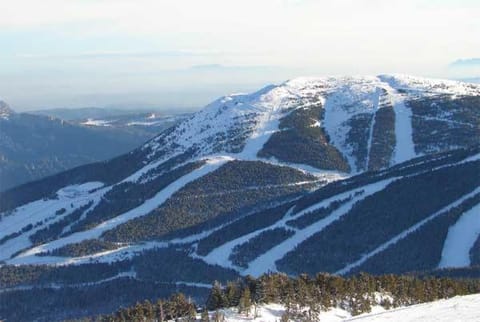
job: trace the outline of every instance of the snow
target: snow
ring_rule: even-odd
[[[132,121],[125,124],[128,126],[154,126],[158,124],[162,124],[164,122],[160,121]]]
[[[395,115],[395,128],[396,144],[393,163],[397,164],[406,161],[415,157],[416,155],[414,148],[412,121],[412,110],[405,105],[405,97],[392,87],[386,87],[387,93],[388,93],[393,104]],[[395,82],[390,79],[385,80],[391,84]]]
[[[244,148],[239,157],[246,160],[257,160],[257,154],[263,147],[263,146],[274,132],[278,131],[279,119],[286,114],[282,110],[288,107],[288,100],[294,100],[298,96],[291,92],[287,86],[281,86],[275,88],[260,96],[257,103],[253,105],[261,110],[260,115],[257,119],[257,125],[247,141]]]
[[[156,153],[161,151],[162,159],[168,160],[172,156],[182,153],[193,146],[200,148],[195,157],[200,158],[215,154],[228,156],[241,160],[258,160],[257,154],[273,133],[277,132],[280,119],[296,108],[307,108],[312,104],[322,103],[325,110],[324,120],[314,120],[314,126],[323,126],[331,139],[331,143],[346,157],[354,174],[364,169],[356,169],[355,158],[352,154],[352,147],[346,138],[350,128],[348,121],[354,116],[362,113],[373,114],[378,110],[380,98],[391,99],[396,115],[396,130],[397,145],[393,163],[401,162],[416,156],[412,137],[411,112],[405,105],[404,100],[420,92],[428,94],[432,91],[480,93],[480,86],[470,84],[422,78],[406,77],[401,75],[385,76],[376,76],[328,77],[302,77],[293,79],[279,85],[271,85],[251,94],[232,94],[216,100],[188,119],[179,124],[170,134],[153,139],[143,147],[153,149],[148,161],[158,164],[159,160],[152,160]],[[232,153],[224,136],[230,132],[236,132],[245,138],[243,151],[237,153]],[[370,151],[374,121],[372,116],[368,146]],[[403,88],[416,89],[414,93],[400,94],[398,90]],[[385,90],[387,95],[383,97]]]
[[[279,260],[308,238],[319,232],[332,223],[340,218],[349,211],[356,202],[382,189],[394,179],[389,179],[362,187],[364,193],[360,196],[354,197],[351,201],[347,202],[334,211],[328,216],[301,230],[297,230],[293,236],[280,243],[251,262],[246,270],[241,273],[244,275],[259,276],[270,271],[273,272],[277,271],[275,262]],[[326,206],[331,202],[348,196],[354,191],[350,191],[325,200],[298,213],[287,219],[297,218],[302,215],[313,210]],[[270,228],[277,227],[283,223],[278,223]]]
[[[443,247],[441,260],[439,264],[439,268],[454,267],[462,267],[470,265],[470,260],[469,253],[475,242],[480,235],[480,203],[463,214],[455,224],[450,227]]]
[[[143,147],[153,149],[137,171],[122,181],[138,181],[142,175],[193,147],[198,147],[199,151],[187,162],[208,159],[208,164],[175,182],[142,205],[87,231],[74,234],[31,250],[28,261],[41,260],[34,254],[45,249],[60,247],[66,244],[100,236],[103,232],[131,219],[144,215],[164,202],[169,195],[182,188],[184,184],[218,168],[222,164],[231,160],[259,160],[257,154],[268,140],[278,129],[280,119],[295,109],[306,108],[311,104],[323,103],[325,111],[325,120],[313,120],[313,126],[324,127],[333,144],[348,160],[354,173],[363,169],[356,169],[352,149],[345,140],[349,129],[348,120],[360,113],[375,113],[379,107],[379,100],[386,90],[386,98],[392,101],[396,115],[395,131],[397,143],[393,163],[404,161],[415,156],[412,137],[411,112],[405,105],[404,100],[420,93],[480,94],[480,86],[466,83],[418,78],[400,75],[384,76],[327,77],[305,77],[293,79],[279,85],[271,85],[251,94],[233,94],[220,98],[182,122],[170,132],[148,142]],[[0,237],[16,232],[28,224],[43,221],[40,226],[0,246],[0,259],[31,246],[27,236],[63,217],[52,217],[56,210],[67,208],[67,214],[90,201],[97,202],[110,187],[105,187],[99,182],[64,187],[57,192],[58,200],[39,200],[18,208],[12,216],[4,216],[0,221]],[[262,161],[278,165],[286,165],[317,176],[319,181],[329,182],[344,178],[347,174],[319,169],[307,165],[287,163],[271,158]],[[232,153],[224,138],[229,132],[238,133],[245,138],[243,151]],[[103,255],[108,259],[118,256],[130,256],[134,250],[154,246],[151,244],[129,246]],[[110,121],[89,119],[84,125],[108,126]],[[368,145],[370,151],[374,122],[371,123]],[[15,260],[28,260],[24,253]],[[221,245],[227,253],[232,245]],[[285,222],[278,222],[274,226],[285,227]],[[298,243],[302,241],[301,235],[294,235]],[[399,94],[400,89],[407,89],[411,92]],[[273,262],[268,262],[268,268],[274,268]],[[155,118],[148,118],[145,122],[154,122]],[[293,238],[289,247],[295,245]],[[59,261],[54,258],[48,258],[52,261]],[[93,256],[97,261],[101,258]]]
[[[373,306],[371,312],[352,317],[348,311],[338,308],[332,308],[326,311],[322,311],[319,316],[320,321],[325,322],[345,322],[349,321],[395,322],[453,322],[451,321],[475,322],[480,320],[480,294],[461,296],[415,305],[386,310],[380,306]],[[223,310],[227,322],[241,322],[246,321],[269,322],[275,322],[280,321],[281,317],[285,311],[285,306],[275,303],[261,305],[257,309],[257,317],[253,317],[253,308],[248,317],[244,314],[239,314],[236,309],[227,309]],[[213,311],[209,313],[213,316]]]
[[[372,117],[372,119],[369,130],[369,135],[367,145],[367,155],[365,164],[365,168],[368,169],[369,168],[370,158],[371,149],[373,141],[373,135],[376,119],[375,114],[378,110],[380,107],[381,91],[380,87],[376,89],[377,95],[373,103],[374,113]]]
[[[342,78],[329,78],[324,80],[325,85],[328,89],[325,94],[326,98],[324,103],[325,113],[324,124],[326,131],[330,137],[333,144],[348,160],[353,173],[362,170],[356,168],[355,161],[352,152],[352,148],[346,140],[350,127],[346,122],[357,114],[366,113],[375,113],[378,106],[378,102],[380,93],[378,89],[381,84],[376,77],[346,77]]]
[[[275,227],[284,226],[285,219],[277,223],[266,228],[260,229],[251,233],[247,234],[226,243],[218,247],[213,250],[206,256],[202,258],[205,262],[213,265],[217,265],[238,270],[239,268],[233,265],[230,260],[229,257],[235,247],[249,241],[252,237],[253,238],[258,235],[264,231],[271,229]],[[288,217],[288,216],[292,210],[291,208],[284,217]]]
[[[104,183],[100,182],[89,182],[81,184],[73,185],[72,185],[64,187],[57,191],[57,196],[61,198],[75,198],[85,194],[92,190],[97,189],[98,189],[104,186]]]
[[[112,120],[105,120],[88,118],[87,121],[81,123],[82,125],[89,126],[102,126],[107,127],[112,125],[110,124],[116,121]]]
[[[461,204],[462,202],[480,192],[480,187],[473,191],[433,214],[414,225],[378,247],[372,251],[368,253],[363,255],[360,259],[348,265],[342,269],[336,272],[335,274],[342,275],[346,274],[354,268],[359,266],[366,262],[368,259],[383,251],[406,237],[411,233],[417,230],[430,221],[443,214],[447,211]],[[456,249],[452,249],[453,257],[457,256],[455,253]],[[480,233],[480,225],[476,223],[477,228]],[[468,254],[468,250],[471,248],[468,248],[467,252]],[[473,240],[472,245],[475,240]],[[477,215],[478,218],[478,212]]]
[[[458,81],[418,77],[409,75],[394,74],[392,75],[380,75],[379,78],[388,83],[396,90],[405,90],[411,92],[413,94],[420,93],[428,95],[448,94],[461,95],[480,95],[480,85]]]
[[[366,314],[344,320],[346,321],[360,321],[382,322],[386,321],[393,322],[449,322],[458,321],[467,322],[480,321],[480,294],[474,294],[476,295],[459,296],[449,299],[444,299],[432,302],[394,309],[383,312]]]
[[[29,237],[37,231],[46,227],[51,224],[60,220],[77,209],[89,203],[90,201],[97,202],[101,197],[110,188],[101,189],[89,194],[90,188],[99,187],[104,184],[97,182],[91,182],[80,185],[74,185],[62,188],[57,193],[57,198],[53,199],[39,200],[31,202],[15,209],[11,215],[5,215],[0,221],[0,236],[5,236],[19,231],[28,224],[32,224],[34,228],[26,232],[15,238],[9,240],[0,246],[0,260],[6,260],[14,253],[32,246]],[[61,215],[57,215],[56,212],[62,209],[67,210]]]
[[[130,220],[146,215],[157,208],[162,204],[176,192],[190,182],[211,172],[217,169],[227,161],[224,159],[219,158],[217,159],[209,159],[204,166],[191,172],[169,185],[138,207],[130,210],[116,217],[106,221],[89,230],[75,233],[70,235],[33,248],[19,255],[8,262],[13,264],[28,263],[36,262],[37,258],[35,255],[41,252],[48,251],[62,247],[68,244],[77,243],[87,239],[99,238],[105,231],[112,229]]]

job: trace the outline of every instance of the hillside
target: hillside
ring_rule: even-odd
[[[0,253],[5,279],[0,297],[32,299],[31,287],[35,286],[35,298],[64,299],[62,310],[69,316],[83,315],[74,304],[78,299],[88,297],[98,302],[86,304],[90,313],[101,312],[142,299],[163,296],[180,289],[200,301],[205,300],[206,286],[216,280],[225,281],[248,275],[259,276],[272,270],[293,275],[322,272],[349,275],[364,271],[377,274],[419,271],[425,272],[448,267],[469,267],[480,264],[478,218],[480,198],[480,87],[474,84],[400,76],[383,75],[376,77],[298,78],[277,86],[269,86],[251,94],[239,94],[223,97],[129,153],[107,161],[86,165],[0,193]],[[28,311],[39,309],[36,303]]]
[[[373,313],[368,313],[353,317],[348,311],[337,309],[333,309],[320,314],[320,321],[325,322],[339,322],[356,321],[361,322],[365,321],[372,322],[382,322],[386,321],[393,322],[433,322],[442,321],[446,322],[455,321],[472,322],[480,320],[480,315],[478,311],[480,304],[480,295],[461,296],[446,300],[442,300],[388,310],[381,308],[373,308]],[[258,310],[259,317],[248,319],[252,321],[274,322],[279,320],[285,311],[285,307],[277,304],[262,305]],[[225,321],[230,322],[245,321],[245,315],[227,311],[225,315]]]
[[[129,119],[124,119],[129,125],[115,125],[100,127],[86,126],[80,121],[66,121],[51,117],[22,113],[15,113],[5,102],[0,102],[0,192],[30,181],[35,180],[85,164],[112,158],[132,150],[147,141],[166,128],[178,122],[176,118],[165,120],[161,117],[149,120],[155,123],[151,126],[143,126],[141,121],[145,121],[148,115],[139,115],[133,116]]]

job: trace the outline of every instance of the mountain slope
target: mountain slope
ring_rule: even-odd
[[[107,159],[125,153],[143,143],[155,134],[132,129],[125,130],[112,127],[95,128],[82,126],[43,116],[20,113],[16,113],[4,103],[0,101],[0,191],[37,179],[44,177],[84,164]],[[159,132],[164,128],[157,128]]]
[[[134,291],[147,282],[189,285],[191,293],[201,292],[203,284],[249,274],[257,276],[269,271],[282,271],[293,275],[323,271],[340,274],[353,274],[361,270],[376,273],[429,271],[441,266],[470,266],[477,261],[478,232],[472,229],[467,240],[460,239],[450,228],[475,219],[471,214],[480,202],[480,103],[480,87],[472,84],[398,76],[303,78],[264,88],[254,94],[238,94],[221,98],[132,152],[108,161],[83,166],[0,193],[0,259],[7,264],[56,264],[54,276],[43,288],[46,293],[51,282],[66,286],[78,284],[92,291],[117,285]],[[27,281],[18,276],[20,281],[9,286],[12,292],[23,292],[20,288],[35,285],[39,280]],[[87,280],[79,281],[70,274],[77,269],[83,270]],[[452,247],[460,251],[461,264],[449,255]],[[34,266],[34,271],[52,266]],[[98,272],[106,272],[100,280]]]
[[[424,153],[442,151],[474,144],[478,137],[480,105],[476,104],[480,89],[470,84],[405,77],[380,76],[376,77],[296,79],[279,86],[270,86],[252,94],[227,96],[214,102],[201,111],[128,154],[106,162],[85,166],[0,194],[0,209],[14,214],[4,217],[21,223],[3,231],[5,235],[19,235],[4,242],[3,260],[22,249],[14,241],[21,237],[31,241],[19,245],[30,247],[50,241],[54,243],[47,250],[66,244],[99,237],[112,242],[133,242],[163,238],[179,230],[201,224],[215,226],[219,222],[231,220],[298,197],[329,182],[366,169],[382,168]],[[416,139],[416,109],[439,122],[449,124],[446,132],[434,127],[426,139]],[[361,194],[336,199],[338,204],[352,204],[384,189],[392,182],[387,180],[373,185]],[[17,218],[31,218],[34,228],[22,233],[30,223]],[[390,111],[390,116],[381,115],[379,111]],[[295,229],[314,221],[309,219]],[[473,175],[472,188],[477,184]],[[429,127],[422,123],[422,131]],[[432,101],[425,107],[423,101]],[[379,200],[388,200],[380,195]]]
[[[380,322],[386,321],[393,322],[419,322],[430,321],[434,322],[439,321],[456,321],[472,322],[477,321],[480,317],[478,310],[480,303],[480,295],[475,295],[459,296],[449,299],[414,305],[388,310],[378,307],[374,307],[371,313],[367,313],[352,317],[348,311],[342,309],[336,308],[320,313],[320,320],[327,322],[367,321]],[[249,321],[261,321],[265,322],[270,321],[274,322],[279,320],[286,309],[283,305],[275,304],[261,305],[257,313],[258,317],[252,317]],[[245,314],[239,314],[231,310],[226,310],[224,319],[228,322],[245,321]]]

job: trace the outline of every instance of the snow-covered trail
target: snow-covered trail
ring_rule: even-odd
[[[396,164],[409,160],[416,157],[416,154],[414,150],[412,120],[412,114],[411,109],[407,108],[403,100],[399,94],[394,94],[393,101],[394,103],[395,119],[396,147],[395,148],[394,159]]]
[[[146,215],[157,208],[162,204],[176,192],[182,188],[187,184],[217,169],[230,159],[220,158],[207,160],[207,164],[193,171],[174,182],[159,192],[152,198],[144,202],[142,205],[112,219],[108,220],[89,230],[78,232],[73,234],[33,248],[26,251],[8,262],[18,264],[31,261],[33,256],[38,253],[59,248],[68,244],[77,243],[87,239],[98,238],[106,231],[114,228],[132,219]]]
[[[368,253],[363,255],[360,259],[346,266],[340,270],[339,270],[334,274],[342,275],[346,274],[355,268],[365,263],[368,259],[372,257],[393,245],[424,225],[435,218],[443,214],[447,211],[461,204],[462,202],[476,194],[480,193],[480,187],[461,198],[450,204],[433,214],[417,223],[376,248],[372,251]]]
[[[88,193],[89,187],[98,187],[98,182],[89,182],[79,185],[66,186],[57,192],[57,198],[36,200],[28,203],[15,209],[14,213],[0,218],[1,229],[0,230],[0,236],[4,236],[16,232],[20,230],[29,223],[34,223],[31,219],[35,221],[41,221],[53,216],[55,219],[51,220],[52,223],[60,219],[92,200],[98,199],[111,188],[107,187],[92,193]],[[63,208],[65,209],[65,213],[59,216],[54,213]],[[73,191],[76,187],[79,190]]]
[[[363,190],[364,193],[350,200],[326,217],[303,229],[297,230],[293,236],[287,239],[271,249],[251,262],[246,270],[241,273],[244,275],[259,276],[269,271],[273,272],[277,271],[275,262],[279,260],[308,238],[321,231],[347,213],[353,206],[356,202],[385,188],[393,179],[387,179],[355,190]],[[332,201],[337,199],[346,197],[356,191],[353,190],[323,201],[296,214],[288,219],[297,218],[306,213],[327,205]],[[270,227],[279,226],[277,224]]]
[[[355,321],[360,322],[364,321],[373,322],[449,322],[457,321],[468,322],[480,321],[480,294],[473,294],[475,295],[459,296],[448,299],[444,299],[432,302],[409,306],[377,313],[363,314],[359,316],[343,320],[344,321]],[[335,321],[333,320],[321,320],[324,321]]]
[[[91,202],[95,205],[100,199],[111,187],[107,187],[99,190],[93,193],[84,192],[78,195],[73,195],[69,196],[62,193],[62,190],[77,187],[87,186],[92,183],[85,183],[87,184],[65,187],[57,193],[58,199],[39,200],[29,203],[16,209],[14,214],[4,217],[1,223],[2,230],[0,232],[1,237],[9,235],[17,232],[27,225],[31,224],[33,228],[23,233],[16,237],[10,239],[0,245],[0,260],[6,260],[19,251],[31,247],[32,243],[29,238],[38,231],[61,220],[75,211]],[[61,216],[55,213],[63,208],[65,211]]]
[[[235,266],[230,260],[229,258],[234,248],[246,242],[264,232],[272,229],[281,228],[298,232],[301,230],[287,225],[287,222],[293,219],[298,218],[308,212],[327,206],[332,202],[344,199],[362,190],[359,188],[336,195],[310,207],[296,214],[292,214],[293,208],[289,209],[283,217],[282,219],[269,226],[267,226],[227,242],[224,244],[214,249],[208,254],[204,256],[195,255],[194,257],[199,258],[212,265],[217,265],[228,268],[234,269],[242,272],[243,268]],[[350,202],[353,203],[364,198],[363,194],[353,198],[355,199]],[[298,238],[302,239],[302,236],[298,234]],[[255,264],[251,264],[250,266],[257,265]],[[265,272],[269,270],[266,268]]]
[[[241,268],[236,266],[231,262],[229,258],[234,248],[246,242],[262,233],[264,231],[280,227],[285,227],[285,222],[290,219],[289,215],[293,209],[289,209],[282,220],[270,226],[260,229],[237,238],[226,243],[214,249],[210,253],[203,257],[197,256],[207,263],[213,265],[217,265],[225,267],[234,269],[240,272]]]
[[[282,113],[282,109],[284,105],[285,100],[293,95],[283,86],[278,86],[263,94],[259,97],[259,101],[254,104],[260,111],[260,115],[257,119],[258,124],[256,126],[253,132],[247,140],[244,149],[239,153],[238,157],[245,160],[258,160],[257,153],[262,149],[264,145],[270,138],[272,134],[278,131],[280,119],[286,113]]]
[[[454,267],[464,267],[470,265],[470,258],[469,253],[475,242],[480,235],[480,203],[468,211],[464,213],[454,225],[450,227],[443,247],[441,260],[439,264],[439,268]]]
[[[209,264],[222,266],[228,268],[234,269],[242,272],[243,268],[235,266],[230,260],[229,257],[235,247],[240,245],[266,231],[277,228],[283,228],[289,230],[299,231],[298,229],[287,225],[287,221],[300,217],[306,213],[328,205],[332,202],[344,199],[353,194],[360,191],[360,189],[345,192],[327,199],[304,210],[294,215],[292,213],[293,207],[286,212],[282,219],[269,226],[254,231],[227,242],[224,244],[214,249],[208,254],[205,256],[200,256],[196,255],[195,257],[202,259]],[[364,197],[359,197],[355,198],[359,200]]]
[[[372,312],[352,317],[351,313],[341,308],[331,308],[325,311],[321,311],[319,317],[320,321],[325,322],[345,322],[349,321],[366,322],[449,322],[457,321],[468,322],[476,322],[480,321],[480,294],[472,294],[474,295],[458,296],[448,299],[443,299],[431,302],[387,310],[378,305],[372,306]],[[273,303],[260,305],[257,309],[257,316],[253,318],[252,314],[248,317],[244,314],[240,314],[234,309],[223,309],[227,322],[242,322],[246,321],[261,322],[275,322],[280,321],[282,316],[286,309],[284,305]],[[211,312],[212,317],[214,312]]]
[[[384,81],[386,90],[392,102],[395,114],[395,127],[396,145],[393,160],[395,164],[397,164],[411,159],[416,157],[414,146],[413,138],[412,115],[411,109],[406,106],[404,96],[387,80],[380,78]]]
[[[373,106],[372,119],[370,123],[369,134],[369,135],[367,143],[367,152],[365,165],[365,169],[369,168],[371,149],[373,141],[373,133],[375,125],[376,119],[376,114],[379,108],[380,104],[380,100],[382,91],[381,88],[377,88],[376,91],[373,102]]]

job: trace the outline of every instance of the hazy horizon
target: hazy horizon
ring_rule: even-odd
[[[221,95],[233,92],[250,92],[268,84],[277,83],[300,76],[347,75],[374,75],[386,73],[398,73],[429,77],[454,79],[480,77],[480,21],[480,2],[471,0],[410,0],[389,2],[376,0],[342,0],[333,2],[306,0],[226,1],[214,0],[198,1],[108,0],[49,0],[43,1],[21,0],[0,4],[4,17],[0,22],[0,41],[3,45],[0,54],[0,97],[18,111],[58,108],[86,107],[199,108]]]

